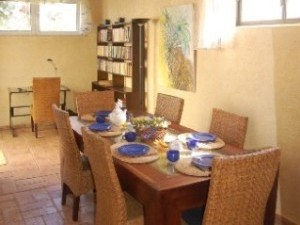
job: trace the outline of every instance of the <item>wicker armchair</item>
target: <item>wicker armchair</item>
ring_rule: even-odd
[[[89,159],[95,182],[97,197],[95,225],[107,224],[112,225],[143,225],[143,211],[142,206],[129,195],[122,191],[114,165],[111,153],[109,140],[106,139],[92,132],[87,128],[83,126],[82,131],[85,148],[85,151]]]
[[[239,115],[224,111],[223,110],[214,108],[213,110],[211,123],[210,126],[210,132],[215,134],[225,141],[225,143],[239,148],[243,148],[244,146],[245,139],[247,130],[248,119],[247,117],[239,116]]]
[[[73,196],[73,206],[72,219],[76,222],[78,219],[78,215],[80,199],[81,195],[93,190],[94,186],[92,175],[88,161],[86,156],[81,153],[77,146],[73,132],[70,124],[68,112],[61,110],[57,106],[53,104],[52,108],[60,138],[60,150],[61,170],[62,192],[62,205],[65,205],[66,201],[67,194],[71,193]]]
[[[164,94],[160,93],[158,93],[156,102],[155,115],[156,116],[161,116],[166,118],[166,119],[171,121],[171,122],[179,124],[181,119],[183,109],[184,101],[182,98],[177,97]]]
[[[226,224],[235,225],[263,225],[266,205],[270,194],[278,173],[280,157],[280,150],[277,148],[266,148],[254,152],[230,156],[216,157],[213,161],[208,197],[205,209],[202,223],[192,218],[186,218],[186,222],[190,225],[198,224],[209,225],[222,225]]]
[[[33,103],[31,109],[31,124],[32,130],[35,134],[36,138],[38,137],[38,131],[39,125],[43,124],[47,124],[54,123],[54,120],[51,107],[52,104],[56,104],[59,105],[60,93],[60,77],[34,77],[33,80],[32,90],[33,92]]]
[[[78,117],[80,118],[84,115],[94,113],[100,110],[113,110],[113,109],[115,105],[114,95],[114,91],[113,91],[107,90],[109,91],[95,91],[81,92],[76,95],[76,102]]]

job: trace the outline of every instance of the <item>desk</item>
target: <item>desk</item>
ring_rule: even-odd
[[[130,194],[142,204],[144,208],[144,225],[181,225],[181,212],[187,209],[204,205],[207,199],[210,178],[193,177],[178,173],[168,174],[163,172],[154,165],[164,159],[160,158],[158,161],[148,164],[133,164],[122,162],[116,159],[114,161],[117,173],[123,190],[124,190]],[[277,184],[277,179],[268,200],[265,216],[265,225],[274,225],[275,217],[276,196]],[[242,150],[228,145],[225,145],[222,149],[218,151],[224,154],[234,154],[239,152]],[[76,138],[81,138],[81,132],[77,122],[74,118],[70,120]],[[170,128],[182,133],[191,131],[191,129],[172,124]]]
[[[30,108],[30,104],[22,105],[13,105],[12,102],[12,98],[14,94],[27,94],[32,93],[32,88],[31,86],[29,87],[10,87],[8,88],[9,94],[9,126],[13,133],[13,123],[12,119],[13,117],[17,117],[30,116],[30,112],[28,113],[23,113],[17,114],[15,113],[15,109],[17,109]],[[66,100],[67,94],[66,96],[67,91],[69,91],[71,90],[67,87],[62,85],[60,88],[60,90],[63,95],[63,97],[61,105],[62,109],[65,109],[66,105]]]

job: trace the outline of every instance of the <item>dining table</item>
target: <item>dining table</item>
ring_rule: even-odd
[[[202,177],[196,176],[192,176],[181,173],[174,169],[174,165],[170,165],[167,160],[164,152],[159,152],[160,156],[158,160],[150,163],[130,163],[114,158],[114,164],[122,189],[131,195],[143,205],[144,213],[144,225],[180,225],[182,221],[181,216],[183,211],[202,206],[206,204],[209,188],[210,180],[209,176]],[[275,214],[277,190],[277,178],[275,181],[266,206],[264,225],[274,225],[275,219]],[[89,124],[81,121],[76,117],[70,117],[71,124],[77,144],[83,149],[83,142],[81,132],[81,127]],[[223,147],[215,151],[219,154],[231,155],[234,154],[240,154],[245,150],[226,144]],[[167,131],[173,134],[179,134],[189,132],[196,132],[192,129],[178,124],[170,124]],[[154,143],[147,142],[150,146]]]

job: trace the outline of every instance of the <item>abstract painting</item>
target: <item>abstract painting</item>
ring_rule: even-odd
[[[165,8],[162,12],[160,20],[160,36],[159,77],[159,83],[165,86],[186,91],[195,91],[195,83],[194,60],[193,39],[193,7],[192,3],[187,5],[183,5]]]

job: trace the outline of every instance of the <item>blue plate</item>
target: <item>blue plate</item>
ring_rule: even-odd
[[[192,133],[191,136],[191,138],[196,140],[200,142],[214,142],[216,140],[217,136],[211,133],[207,133],[195,132],[197,133]]]
[[[149,151],[149,147],[145,145],[141,144],[126,144],[128,145],[124,145],[118,148],[118,152],[122,155],[129,156],[140,156],[145,154]]]
[[[212,163],[212,162],[214,155],[210,154],[206,154],[204,155],[200,155],[192,157],[192,164],[197,167],[201,169],[207,169],[211,167]]]
[[[108,110],[102,110],[95,113],[96,118],[98,116],[108,117],[107,116],[113,111]]]
[[[107,123],[94,123],[88,126],[90,130],[95,131],[106,131],[110,129],[111,127],[111,125]]]

